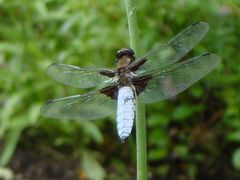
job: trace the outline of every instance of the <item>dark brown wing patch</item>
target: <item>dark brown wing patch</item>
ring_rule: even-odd
[[[112,98],[113,99],[117,99],[118,88],[117,85],[112,85],[114,86],[111,86],[104,88],[100,90],[100,93],[102,93]]]
[[[132,81],[133,85],[135,86],[137,95],[139,95],[145,88],[149,80],[153,78],[152,77],[151,75],[148,75],[140,77],[136,78],[133,78]]]
[[[148,59],[143,58],[141,59],[136,62],[131,63],[128,68],[129,70],[134,72],[138,70],[147,60]]]
[[[115,71],[107,70],[102,70],[101,69],[100,74],[108,77],[114,77],[116,73]]]

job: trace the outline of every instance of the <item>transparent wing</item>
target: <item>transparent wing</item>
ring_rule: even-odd
[[[87,94],[83,95],[79,95],[62,98],[53,100],[49,100],[47,103],[42,106],[41,110],[41,114],[46,117],[52,118],[63,119],[67,119],[88,120],[99,119],[115,113],[116,109],[116,100],[112,99],[104,94],[96,92],[94,92]]]
[[[147,59],[147,62],[141,66],[139,70],[135,73],[139,74],[143,74],[169,65],[172,64],[183,57],[204,37],[207,32],[209,28],[208,24],[204,22],[197,22],[199,23],[194,23],[188,27],[171,39],[169,41],[167,44],[162,44],[160,45],[156,48],[152,50],[139,60],[143,59]]]
[[[113,82],[113,78],[111,78],[107,76],[101,75],[100,72],[104,69],[92,68],[80,68],[80,67],[63,64],[54,63],[50,65],[49,65],[46,72],[49,76],[55,80],[64,84],[67,85],[77,88],[89,88],[97,86],[101,87],[105,87],[111,85]],[[103,71],[108,71],[110,72],[112,70],[105,70]]]
[[[155,73],[152,78],[147,83],[146,87],[143,92],[139,96],[140,100],[145,103],[151,103],[163,100],[174,96],[181,92],[187,88],[207,74],[214,69],[219,62],[220,62],[220,58],[216,55],[207,53],[177,64],[166,69],[158,73]]]

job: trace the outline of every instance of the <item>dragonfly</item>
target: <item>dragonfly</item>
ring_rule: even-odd
[[[116,115],[117,130],[121,141],[123,142],[130,136],[134,122],[136,110],[136,101],[138,100],[145,104],[158,102],[175,96],[189,87],[194,83],[210,72],[220,63],[220,59],[218,55],[210,53],[204,53],[198,56],[186,60],[182,60],[188,53],[206,34],[209,29],[208,23],[204,22],[198,22],[192,24],[172,38],[166,43],[161,44],[151,50],[146,54],[136,59],[134,52],[131,48],[123,48],[117,51],[115,61],[115,69],[99,68],[92,67],[86,68],[64,64],[56,63],[50,64],[46,71],[50,77],[59,82],[71,87],[83,89],[88,89],[93,88],[87,93],[47,101],[41,108],[41,114],[45,117],[68,120],[72,119],[79,120],[90,120],[101,119],[107,116]]]

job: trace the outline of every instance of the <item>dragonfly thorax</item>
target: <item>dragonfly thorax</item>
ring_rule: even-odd
[[[125,55],[131,57],[135,60],[135,55],[133,50],[129,48],[123,48],[119,50],[118,50],[116,54],[116,56],[117,60],[121,58]]]
[[[117,50],[116,59],[116,68],[125,67],[135,60],[134,51],[131,49],[127,48],[124,48],[120,49],[118,52]]]
[[[131,85],[131,81],[133,76],[131,72],[132,71],[129,71],[126,67],[122,67],[117,69],[118,85],[121,86]]]
[[[131,72],[127,66],[135,60],[134,51],[131,49],[127,48],[123,48],[119,50],[116,55],[117,60],[116,61],[116,67],[117,71],[116,75],[118,80],[118,84],[119,86],[123,86],[130,85],[131,83],[132,76]]]

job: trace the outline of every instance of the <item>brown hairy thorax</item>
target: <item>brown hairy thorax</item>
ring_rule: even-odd
[[[128,48],[124,48],[120,49],[118,52],[117,50],[116,57],[116,67],[117,69],[123,67],[125,67],[135,60],[135,58],[134,51],[132,49]]]
[[[134,53],[135,52],[131,49],[127,48],[123,48],[119,50],[116,55],[116,67],[118,79],[118,85],[119,87],[129,85],[131,85],[131,77],[130,73],[131,73],[129,69],[128,70],[128,65],[135,60]]]
[[[118,69],[128,66],[132,61],[131,57],[130,57],[126,55],[123,56],[117,60],[116,67]]]

